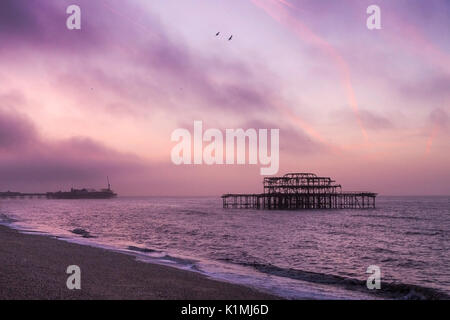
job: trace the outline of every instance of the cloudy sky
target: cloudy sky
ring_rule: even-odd
[[[450,3],[445,0],[225,0],[69,0],[1,0],[0,5],[0,190],[49,191],[85,186],[102,187],[109,174],[114,189],[122,195],[217,195],[227,192],[256,192],[261,190],[260,166],[174,166],[170,159],[172,131],[178,127],[192,130],[193,120],[202,120],[205,128],[280,128],[280,172],[312,172],[333,177],[348,190],[368,190],[391,195],[450,194]],[[382,30],[369,31],[366,26],[366,7],[375,3],[381,7]],[[81,30],[68,30],[66,9],[71,3],[81,6]]]

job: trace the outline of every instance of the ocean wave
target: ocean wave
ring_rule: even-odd
[[[133,246],[128,246],[128,250],[140,252],[145,253],[150,253],[161,252],[153,249],[139,247]]]
[[[372,218],[391,219],[401,219],[405,220],[422,221],[430,220],[432,219],[422,217],[414,216],[404,216],[398,215],[400,216],[392,215],[366,215],[354,214],[356,215],[352,215],[352,217],[363,217],[372,219]]]
[[[376,247],[372,249],[374,252],[379,253],[389,254],[393,254],[394,255],[399,253],[397,252],[386,248]]]
[[[5,214],[1,213],[0,214],[0,223],[6,224],[10,224],[19,221],[17,220],[12,218]]]
[[[312,283],[330,285],[341,287],[345,289],[358,291],[375,295],[381,298],[408,300],[450,300],[450,295],[433,288],[395,282],[389,283],[382,282],[380,290],[368,290],[366,286],[366,281],[329,274],[320,273],[288,268],[283,268],[269,264],[251,263],[238,263],[241,265],[254,268],[258,271],[263,273]]]
[[[412,231],[408,231],[404,233],[407,235],[417,235],[434,236],[439,235],[442,233],[438,231],[434,232],[426,232]]]
[[[184,209],[179,212],[186,214],[187,215],[208,215],[208,212],[196,210],[188,209]]]

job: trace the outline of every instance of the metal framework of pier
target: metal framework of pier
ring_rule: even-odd
[[[320,177],[312,173],[290,173],[280,177],[265,177],[263,182],[264,192],[260,194],[226,194],[222,195],[223,203],[223,208],[246,209],[266,209],[271,210],[294,209],[364,209],[375,208],[375,203],[376,193],[362,191],[356,192],[342,191],[342,187],[329,177]]]

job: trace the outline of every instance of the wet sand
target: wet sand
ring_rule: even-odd
[[[45,236],[23,234],[4,226],[0,226],[0,299],[278,299],[277,297],[257,291],[247,287],[209,279],[201,274],[160,265],[136,261],[134,256],[82,245],[69,243]],[[81,269],[81,290],[69,290],[66,285],[67,277],[66,270],[69,265],[78,265]]]

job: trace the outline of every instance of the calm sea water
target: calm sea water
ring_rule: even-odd
[[[101,246],[133,253],[141,260],[166,264],[203,273],[215,278],[241,283],[290,298],[448,298],[450,294],[450,197],[378,197],[376,210],[283,211],[223,210],[219,198],[119,198],[111,200],[48,200],[44,199],[0,200],[0,222],[23,229],[44,232],[73,241]],[[381,283],[382,289],[374,293],[366,288],[366,270],[369,265],[380,266],[382,274]]]

